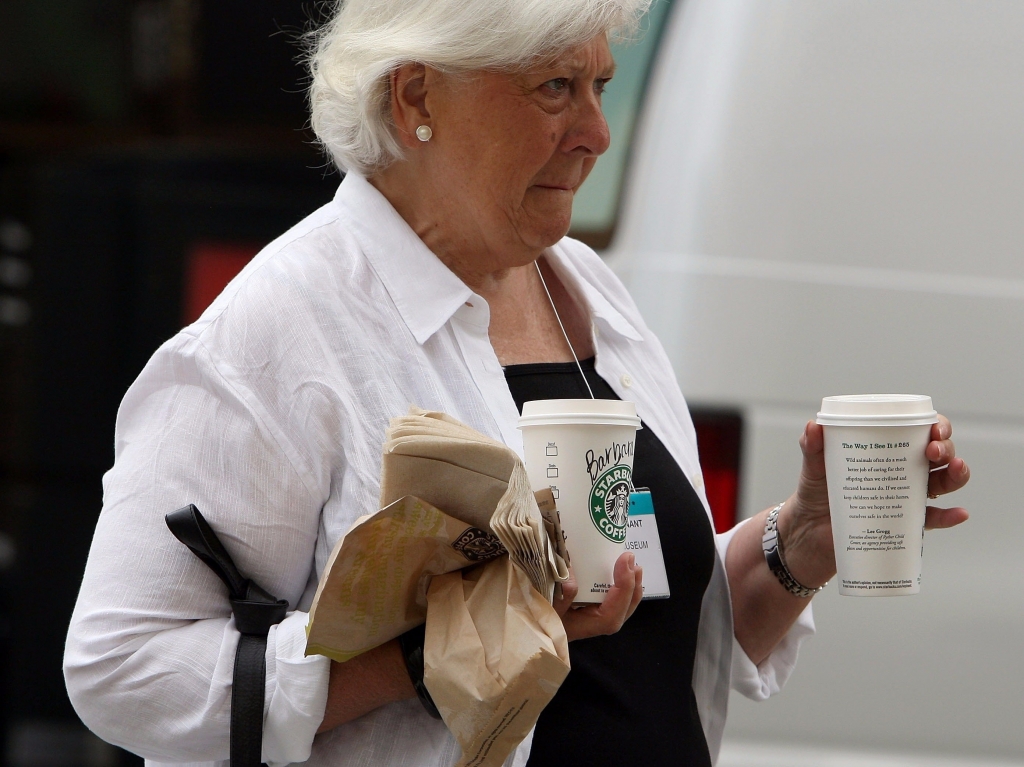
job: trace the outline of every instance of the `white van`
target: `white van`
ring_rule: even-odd
[[[917,760],[884,764],[985,764],[987,759],[1024,764],[1024,363],[1024,1],[904,0],[900,2],[842,2],[813,0],[662,0],[654,6],[640,44],[616,51],[620,69],[604,98],[614,144],[577,197],[574,232],[598,247],[625,281],[674,363],[679,382],[699,420],[702,457],[723,525],[773,505],[792,492],[799,468],[798,435],[825,395],[874,392],[925,393],[953,420],[958,451],[972,466],[972,484],[953,499],[974,513],[966,526],[927,535],[922,594],[910,598],[844,599],[830,588],[814,600],[818,634],[804,649],[798,669],[781,695],[761,705],[733,696],[721,765],[883,764],[866,756],[841,762],[839,751],[914,753]]]

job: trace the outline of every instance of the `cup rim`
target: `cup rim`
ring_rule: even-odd
[[[930,425],[938,422],[938,413],[932,409],[931,413],[909,415],[905,414],[877,415],[854,415],[817,413],[816,423],[825,426],[886,426],[890,427]]]
[[[635,403],[627,400],[611,399],[554,399],[550,400],[532,400],[524,403],[519,422],[518,428],[534,426],[563,425],[630,426],[639,429],[641,420],[637,414]]]
[[[817,423],[824,425],[886,425],[890,426],[931,424],[937,422],[938,416],[932,405],[931,397],[926,395],[906,394],[857,394],[823,397],[821,404],[821,408],[817,415]]]
[[[521,416],[517,428],[520,429],[543,426],[570,425],[613,426],[628,426],[639,430],[641,426],[641,419],[637,416],[617,416],[610,414],[539,414],[530,416]]]

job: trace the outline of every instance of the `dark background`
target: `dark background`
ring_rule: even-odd
[[[93,738],[78,721],[65,694],[61,665],[64,639],[101,502],[101,475],[112,463],[115,414],[122,395],[153,351],[188,320],[186,296],[210,291],[190,260],[199,251],[225,256],[224,266],[237,268],[239,253],[248,255],[331,198],[338,181],[308,131],[299,37],[324,10],[324,4],[278,0],[4,0],[0,5],[0,664],[0,757],[6,765],[128,765],[142,762]]]

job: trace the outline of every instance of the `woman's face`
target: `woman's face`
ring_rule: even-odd
[[[523,73],[476,72],[469,75],[438,75],[426,90],[424,104],[434,133],[429,147],[422,147],[433,190],[448,216],[457,216],[462,237],[483,241],[486,252],[503,262],[497,268],[526,264],[568,232],[574,194],[609,144],[609,131],[601,110],[601,94],[614,69],[614,62],[604,34],[577,49],[568,51],[554,60]]]

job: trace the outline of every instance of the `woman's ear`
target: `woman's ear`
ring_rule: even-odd
[[[407,63],[392,71],[390,78],[391,105],[393,120],[401,143],[407,147],[412,147],[420,143],[416,136],[416,129],[422,125],[430,125],[430,115],[426,107],[426,100],[428,88],[427,69],[423,64]]]

